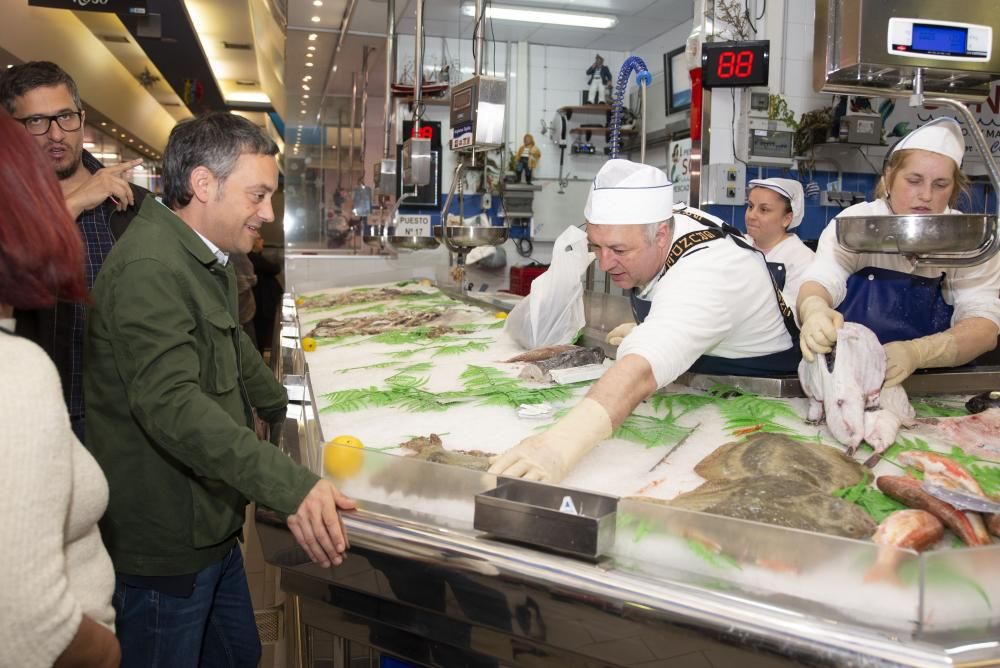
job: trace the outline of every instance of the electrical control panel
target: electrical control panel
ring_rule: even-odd
[[[746,167],[741,163],[708,164],[709,186],[707,196],[704,200],[703,204],[717,204],[737,206],[744,204],[746,195]]]

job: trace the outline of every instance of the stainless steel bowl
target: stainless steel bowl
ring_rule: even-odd
[[[449,248],[469,248],[488,245],[498,245],[506,241],[509,235],[509,227],[505,226],[444,226],[444,239]],[[435,228],[435,235],[440,235],[441,226]]]
[[[997,252],[997,217],[981,214],[928,215],[849,217],[836,217],[838,242],[846,249],[855,252],[901,254],[912,256],[918,263],[967,266],[983,262]]]
[[[439,247],[440,243],[438,240],[432,237],[418,236],[389,236],[390,243],[394,248],[401,249],[414,250],[433,249]]]

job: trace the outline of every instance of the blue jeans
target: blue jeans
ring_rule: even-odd
[[[249,667],[257,667],[261,656],[261,647],[255,621],[241,552],[238,543],[221,561],[204,569],[197,574],[193,593],[188,597],[173,596],[156,591],[126,585],[117,577],[113,600],[116,616],[116,626],[122,652],[122,668]]]

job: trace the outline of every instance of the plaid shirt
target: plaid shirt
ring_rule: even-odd
[[[88,290],[92,289],[98,273],[115,240],[110,227],[110,218],[116,205],[108,199],[95,208],[83,211],[76,220],[81,232],[85,248],[84,262],[86,283]],[[69,379],[69,414],[75,418],[84,415],[83,382],[83,343],[85,328],[86,306],[77,302],[73,307],[73,319],[71,340],[72,364]],[[92,174],[103,168],[102,164],[87,151],[83,151],[82,164]]]

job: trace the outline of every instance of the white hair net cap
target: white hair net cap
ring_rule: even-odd
[[[796,180],[780,178],[770,178],[766,179],[752,179],[748,185],[750,189],[758,187],[766,188],[775,192],[790,201],[792,213],[792,220],[786,230],[792,230],[800,224],[804,215],[804,193],[801,183]]]
[[[960,125],[953,117],[940,117],[934,119],[906,135],[896,143],[890,151],[890,155],[898,150],[911,149],[920,149],[944,155],[952,159],[958,167],[961,167],[965,151],[965,142]]]
[[[584,217],[588,223],[614,225],[655,223],[667,220],[672,216],[673,200],[673,185],[663,171],[652,166],[621,159],[611,159],[601,168],[594,180],[584,210]]]

